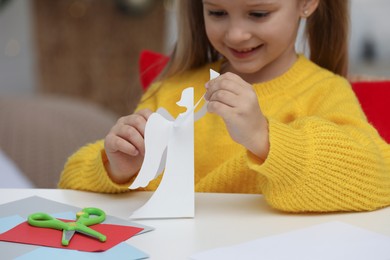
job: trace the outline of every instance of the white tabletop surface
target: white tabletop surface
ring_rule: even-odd
[[[288,214],[273,209],[268,206],[262,195],[196,193],[196,213],[195,218],[189,219],[136,220],[139,223],[154,227],[153,231],[131,238],[127,242],[150,255],[152,259],[187,259],[194,253],[218,247],[232,245],[263,237],[287,232],[322,223],[333,221],[340,221],[390,236],[390,207],[373,212],[351,213],[309,214]],[[0,189],[0,204],[9,202],[35,195],[79,207],[98,207],[104,209],[107,214],[127,219],[131,212],[143,204],[151,194],[147,192],[131,192],[124,194],[110,195],[68,190],[30,189]]]

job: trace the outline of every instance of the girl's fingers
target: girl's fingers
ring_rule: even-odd
[[[149,109],[145,109],[141,110],[135,113],[136,114],[141,115],[147,122],[147,120],[149,117],[153,112]]]
[[[138,155],[139,153],[143,155],[145,151],[144,142],[144,133],[147,120],[152,113],[150,110],[141,110],[134,114],[126,116],[119,118],[117,122],[106,137],[105,146],[108,152],[122,152],[129,155],[134,156]]]
[[[211,106],[212,108],[212,104],[216,102],[221,103],[229,107],[236,107],[237,105],[238,100],[238,96],[235,94],[229,91],[221,89],[222,90],[218,90],[213,93],[212,94],[209,99],[209,105],[211,102]],[[211,112],[213,111],[208,111]]]
[[[141,114],[131,114],[133,115],[122,117],[120,118],[117,123],[113,128],[112,130],[115,132],[119,133],[122,129],[123,132],[123,127],[129,126],[137,130],[143,137],[147,119]]]
[[[126,154],[131,156],[135,156],[139,154],[138,150],[133,144],[126,140],[115,135],[111,134],[108,134],[105,140],[105,149],[109,152],[114,153],[118,152]]]
[[[213,102],[208,102],[207,106],[208,112],[216,114],[220,116],[226,120],[228,118],[232,116],[235,112],[234,108],[229,106],[225,104],[220,102],[212,101]]]
[[[248,83],[243,80],[238,76],[232,73],[226,73],[212,80],[207,83],[207,90],[205,96],[205,100],[210,100],[211,96],[216,92],[220,90],[224,90],[232,93],[236,95],[241,95],[243,92],[249,90],[247,89],[252,89],[252,86]]]
[[[239,85],[238,85],[234,82],[227,79],[220,79],[218,78],[208,82],[207,92],[206,90],[205,99],[208,101],[213,94],[214,93],[219,90],[224,90],[232,93],[238,95],[240,92]]]

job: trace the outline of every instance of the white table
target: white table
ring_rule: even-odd
[[[137,220],[136,222],[154,227],[155,230],[132,238],[126,242],[149,254],[152,259],[187,259],[191,255],[197,252],[218,247],[232,245],[262,237],[279,234],[330,221],[341,221],[379,233],[390,235],[390,207],[373,212],[353,213],[309,214],[288,214],[277,211],[269,207],[261,195],[196,193],[196,215],[194,219]],[[0,204],[36,195],[49,199],[79,207],[92,206],[102,208],[107,214],[127,219],[133,209],[138,208],[151,194],[147,192],[131,192],[124,194],[113,195],[92,193],[68,190],[30,189],[0,189]]]

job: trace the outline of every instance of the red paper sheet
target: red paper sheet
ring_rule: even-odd
[[[107,240],[105,242],[101,242],[97,239],[76,232],[70,241],[69,246],[62,246],[61,242],[62,236],[62,231],[48,228],[40,228],[29,225],[26,221],[8,231],[0,234],[0,241],[12,242],[35,245],[75,250],[91,252],[105,251],[126,240],[143,230],[142,228],[109,224],[98,224],[89,227],[91,228],[107,236]],[[71,222],[68,220],[61,220],[65,222]]]

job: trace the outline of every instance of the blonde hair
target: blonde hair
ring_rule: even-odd
[[[319,0],[319,5],[316,11],[308,18],[306,28],[306,33],[308,40],[310,51],[310,59],[317,64],[335,73],[343,76],[347,76],[348,70],[348,51],[349,29],[349,0]]]
[[[206,32],[205,27],[203,11],[203,4],[201,0],[176,0],[178,13],[178,38],[169,63],[165,72],[167,76],[169,76],[186,71],[186,70],[199,67],[207,63],[215,61],[219,59],[219,55],[209,42]]]
[[[308,40],[310,51],[310,59],[320,66],[343,76],[347,76],[348,64],[348,48],[349,26],[349,0],[319,0],[319,5],[316,11],[308,18],[306,28],[306,36]],[[168,77],[187,70],[196,68],[208,63],[218,60],[220,56],[210,43],[207,37],[204,21],[203,4],[201,0],[177,0],[178,20],[178,38],[169,62],[163,74],[163,78]]]

